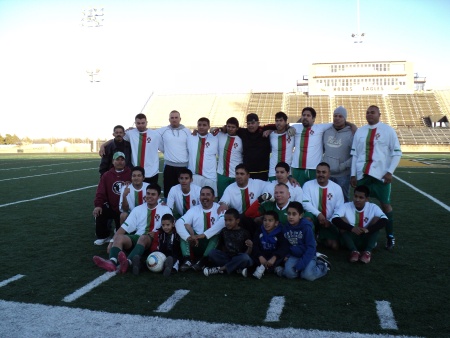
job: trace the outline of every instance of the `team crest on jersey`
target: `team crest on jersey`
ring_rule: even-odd
[[[122,181],[117,181],[113,183],[112,188],[113,193],[117,195],[120,195],[120,192],[122,185],[126,184]]]
[[[286,139],[287,144],[288,143],[291,143],[291,138],[289,135]]]
[[[332,193],[328,193],[327,195],[327,199],[330,200],[333,198],[333,194]]]
[[[213,217],[211,217],[210,220],[211,225],[214,225],[215,222],[215,218]]]
[[[159,220],[161,216],[159,214],[155,214],[155,220],[158,221],[159,221]]]
[[[206,142],[205,145],[206,148],[209,148],[210,144],[209,142]]]
[[[367,218],[369,217],[365,217],[363,221],[365,222],[363,223],[367,223],[369,219]]]
[[[234,147],[235,149],[240,145],[238,143],[234,143],[233,145],[233,149]]]
[[[309,135],[314,135],[314,130],[311,129],[309,133],[311,134]]]
[[[151,137],[147,137],[146,142],[149,143],[151,142]]]
[[[380,137],[381,136],[380,133],[376,133],[375,138],[375,140],[378,140]]]
[[[250,199],[253,199],[254,198],[254,194],[252,191],[249,195]]]
[[[197,203],[197,202],[194,198],[194,200],[192,200],[192,204],[194,207]]]

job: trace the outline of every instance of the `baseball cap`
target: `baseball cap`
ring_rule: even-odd
[[[247,115],[246,120],[248,122],[258,122],[259,120],[258,115],[254,113],[251,113]]]
[[[113,159],[114,160],[115,160],[120,157],[123,157],[124,159],[126,158],[124,153],[122,152],[116,152],[115,154],[114,152]]]

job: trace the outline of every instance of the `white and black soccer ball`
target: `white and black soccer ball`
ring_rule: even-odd
[[[153,252],[147,257],[146,264],[149,270],[153,272],[158,272],[162,271],[166,257],[164,253],[158,251],[154,251],[156,252]]]

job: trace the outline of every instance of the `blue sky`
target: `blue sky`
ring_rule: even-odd
[[[15,134],[21,137],[109,137],[114,124],[129,126],[152,92],[209,92],[292,91],[297,81],[307,74],[309,65],[314,62],[407,60],[414,63],[414,71],[427,78],[427,88],[449,88],[450,30],[450,0],[360,0],[360,31],[365,33],[364,44],[354,44],[350,34],[357,33],[357,0],[279,1],[170,1],[50,1],[0,0],[0,59],[1,113],[0,134]],[[83,8],[104,7],[104,26],[99,28],[88,28],[80,26]],[[101,83],[91,84],[85,70],[100,69]]]

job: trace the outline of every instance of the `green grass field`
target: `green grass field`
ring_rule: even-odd
[[[1,314],[10,302],[19,302],[95,310],[121,314],[130,314],[215,323],[231,323],[253,327],[292,328],[343,332],[343,337],[350,333],[439,337],[450,336],[449,274],[450,252],[446,241],[450,238],[449,215],[450,198],[448,192],[450,165],[450,155],[403,155],[406,160],[417,159],[428,164],[418,167],[401,165],[394,175],[430,196],[425,196],[397,179],[393,184],[392,203],[395,214],[395,229],[397,244],[393,253],[384,250],[384,230],[369,265],[347,263],[347,251],[334,252],[318,248],[330,257],[332,269],[328,275],[314,282],[281,279],[267,274],[260,280],[235,275],[205,277],[194,272],[180,273],[167,279],[158,274],[146,272],[137,277],[130,274],[114,276],[72,302],[66,302],[62,299],[105,274],[91,262],[94,255],[106,256],[106,247],[94,246],[93,200],[98,179],[98,156],[89,154],[41,155],[0,155],[0,213],[1,217],[0,254],[2,265],[0,272],[0,283],[17,275],[26,276],[0,287]],[[382,329],[376,307],[376,301],[386,301],[390,303],[398,329]],[[271,299],[276,296],[284,297],[285,303],[278,321],[264,322]],[[156,309],[174,294],[175,290],[189,290],[188,294],[168,312],[155,314]],[[436,199],[448,207],[437,204]]]

